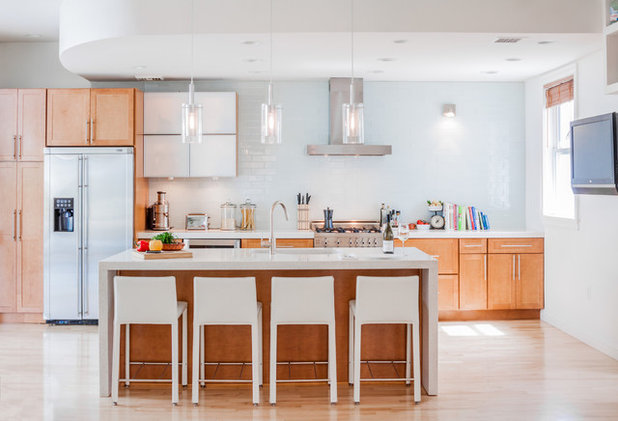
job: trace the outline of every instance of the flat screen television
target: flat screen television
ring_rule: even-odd
[[[571,122],[571,184],[573,192],[577,194],[618,195],[618,162],[617,155],[618,151],[617,144],[617,113],[610,113]]]

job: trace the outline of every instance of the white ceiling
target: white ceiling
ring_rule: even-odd
[[[371,80],[456,80],[467,81],[490,80],[522,80],[562,65],[601,47],[601,0],[467,0],[463,7],[461,0],[428,1],[424,0],[355,0],[355,49],[356,75]],[[60,60],[66,68],[91,80],[132,80],[136,74],[162,76],[166,79],[184,79],[190,75],[190,0],[65,0],[60,13],[61,0],[0,0],[0,41],[47,41],[60,39]],[[348,76],[350,71],[349,0],[274,0],[273,72],[276,79],[321,79],[333,76]],[[201,79],[223,78],[246,79],[264,79],[268,77],[269,62],[268,39],[268,0],[195,0],[195,77]],[[521,36],[523,40],[515,44],[494,44],[498,36]]]

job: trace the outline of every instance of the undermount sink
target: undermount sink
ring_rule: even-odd
[[[309,255],[322,255],[341,254],[341,252],[335,248],[276,248],[275,254],[285,254],[300,255],[304,254]],[[260,253],[268,253],[271,251],[265,248],[263,249],[253,249],[253,252]]]

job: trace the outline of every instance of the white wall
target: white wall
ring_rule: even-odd
[[[202,179],[150,180],[151,201],[159,189],[169,193],[171,225],[182,228],[186,213],[205,211],[211,215],[214,227],[219,223],[219,205],[229,199],[237,203],[248,197],[258,204],[257,228],[267,228],[267,211],[274,200],[282,200],[293,209],[289,223],[278,222],[280,227],[295,228],[295,196],[298,191],[313,194],[311,219],[322,219],[321,210],[329,206],[334,209],[335,219],[367,218],[377,219],[379,203],[385,202],[402,211],[407,221],[428,217],[425,203],[426,199],[438,199],[476,206],[488,212],[493,228],[524,229],[524,85],[520,83],[447,83],[365,82],[365,101],[366,142],[393,144],[393,155],[384,157],[312,157],[305,154],[306,144],[328,142],[328,85],[327,81],[309,82],[280,82],[275,84],[275,101],[284,105],[283,145],[266,146],[259,144],[259,111],[266,94],[264,82],[199,82],[195,90],[234,90],[239,92],[240,133],[239,177],[234,179]],[[186,83],[146,84],[145,90],[185,90]],[[457,118],[443,119],[441,112],[443,103],[457,103]]]
[[[618,359],[618,270],[615,262],[618,255],[618,196],[603,196],[579,195],[579,227],[568,227],[545,221],[545,251],[546,267],[545,290],[545,309],[542,313],[543,319],[613,357]],[[536,229],[544,222],[541,215],[542,123],[543,102],[539,98],[542,94],[542,77],[526,81],[526,167],[527,171],[526,194],[526,218],[528,227]],[[576,105],[578,119],[618,110],[618,96],[605,95],[603,89],[603,58],[600,51],[576,62]]]
[[[60,63],[58,57],[58,43],[52,42],[31,42],[25,43],[13,42],[11,43],[0,43],[0,88],[79,88],[91,86],[89,81],[66,70]]]

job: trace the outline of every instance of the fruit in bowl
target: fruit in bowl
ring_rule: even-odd
[[[176,251],[181,250],[184,246],[184,240],[176,238],[174,234],[167,232],[162,233],[154,236],[151,241],[157,241],[161,242],[161,248],[158,250],[169,251]],[[151,245],[149,249],[153,250]]]
[[[416,223],[417,229],[420,230],[428,230],[430,229],[430,225],[427,221],[421,220],[419,219]]]

